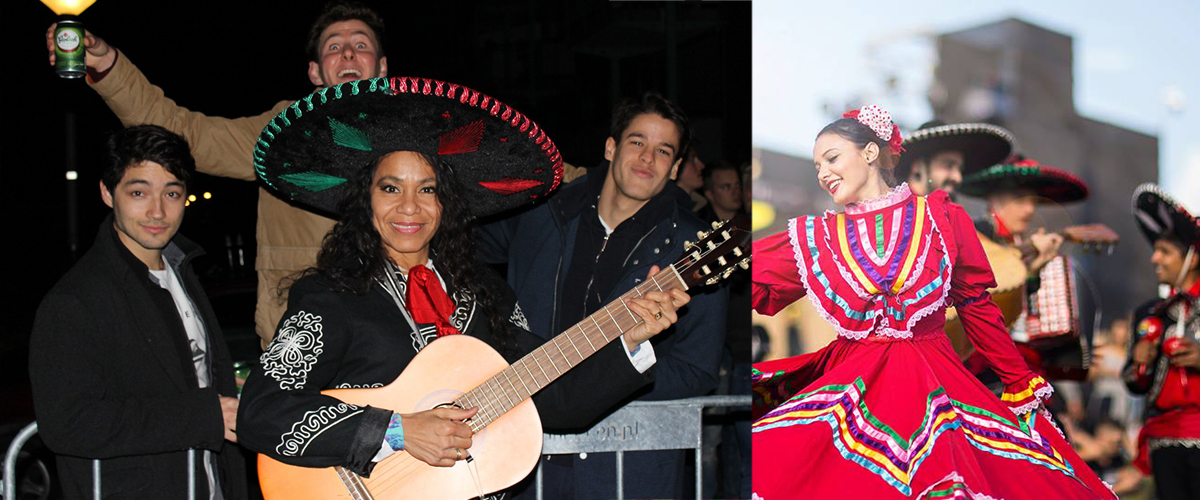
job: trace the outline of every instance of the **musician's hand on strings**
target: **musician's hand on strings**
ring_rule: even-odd
[[[1030,235],[1030,241],[1038,253],[1030,265],[1031,272],[1037,273],[1042,267],[1059,254],[1060,248],[1063,242],[1063,237],[1056,233],[1047,233],[1044,228],[1039,228],[1034,234]]]
[[[231,397],[219,396],[219,401],[222,413],[224,430],[224,438],[229,441],[236,443],[238,442],[236,431],[237,413],[239,404],[239,400]]]
[[[1178,339],[1178,344],[1170,354],[1170,361],[1172,365],[1179,367],[1186,367],[1196,369],[1200,369],[1200,348],[1195,341],[1186,338]]]
[[[678,320],[677,309],[687,304],[690,300],[690,295],[679,289],[672,288],[667,292],[648,292],[641,298],[637,298],[627,301],[626,306],[641,318],[642,324],[624,333],[622,337],[628,351],[634,351],[638,345],[668,328]],[[652,266],[647,276],[647,280],[659,272],[659,266]]]
[[[465,459],[472,444],[472,429],[462,421],[475,415],[480,410],[476,407],[464,410],[456,408],[438,408],[410,414],[402,414],[404,441],[404,450],[415,458],[433,466],[448,467],[453,466],[457,460]]]

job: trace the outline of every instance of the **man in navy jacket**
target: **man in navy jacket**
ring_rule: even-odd
[[[57,457],[59,473],[67,498],[91,498],[94,481],[98,482],[104,498],[186,498],[191,481],[197,498],[233,500],[247,498],[246,469],[236,443],[235,422],[238,403],[230,357],[213,311],[190,265],[194,258],[203,253],[197,245],[176,234],[182,221],[189,177],[196,168],[185,139],[160,127],[145,124],[120,131],[109,140],[107,163],[100,187],[101,199],[114,210],[101,226],[94,245],[49,292],[38,309],[31,340],[30,372],[39,433]]]
[[[563,188],[546,203],[508,219],[485,226],[482,249],[487,262],[507,264],[507,279],[517,294],[532,331],[552,335],[569,328],[644,280],[652,270],[665,268],[684,253],[684,242],[708,227],[689,211],[681,208],[679,200],[688,196],[672,182],[692,138],[686,115],[676,105],[656,94],[647,94],[638,100],[625,100],[616,107],[604,155],[610,166],[590,169],[587,176]],[[727,294],[723,288],[711,287],[692,291],[692,302],[680,312],[679,323],[650,342],[656,361],[653,382],[630,399],[659,400],[702,396],[716,385],[726,316]],[[616,461],[613,453],[594,453],[585,455],[556,455],[543,458],[544,498],[615,498]],[[676,498],[683,495],[685,454],[684,450],[627,452],[624,459],[624,496],[635,498]]]

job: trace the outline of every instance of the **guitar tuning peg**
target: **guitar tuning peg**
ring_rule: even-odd
[[[741,261],[737,264],[741,269],[745,270],[749,268],[749,259],[746,259]]]
[[[733,252],[734,256],[738,257],[742,256],[744,252],[741,249],[741,247],[734,247]]]
[[[727,263],[726,257],[722,256],[717,258],[718,262],[718,263],[723,266],[725,266]]]
[[[710,241],[707,242],[707,245],[710,250],[715,250],[717,246],[714,242],[710,240]]]
[[[705,265],[701,267],[701,268],[704,274],[711,274],[711,272],[710,268],[706,265]]]
[[[686,241],[684,242],[685,250],[690,250],[694,245],[695,244],[690,241]]]
[[[713,221],[711,224],[711,226],[714,230],[720,227],[721,223],[720,221]]]
[[[718,277],[712,277],[705,281],[706,285],[712,285],[717,283],[722,278]]]
[[[723,273],[722,274],[722,278],[723,278],[727,279],[733,272],[735,270],[732,267],[725,269]]]
[[[709,232],[702,231],[698,231],[697,233],[697,237],[701,239],[707,238],[709,234]]]

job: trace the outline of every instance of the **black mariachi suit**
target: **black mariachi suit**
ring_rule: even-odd
[[[193,243],[178,234],[163,252],[195,305],[208,334],[211,385],[200,389],[188,339],[171,294],[150,279],[147,267],[119,242],[111,214],[102,224],[94,245],[45,297],[37,313],[30,344],[30,372],[39,434],[57,455],[57,465],[67,498],[92,498],[92,458],[101,458],[101,490],[105,498],[187,498],[187,449],[196,448],[196,498],[210,498],[200,449],[216,452],[219,480],[226,500],[247,498],[244,462],[236,446],[224,440],[224,426],[218,395],[236,396],[231,360],[215,316],[191,268],[191,260],[204,252]]]
[[[239,413],[239,437],[247,447],[288,464],[315,467],[343,466],[362,475],[369,474],[374,465],[371,460],[381,447],[392,410],[346,404],[318,392],[325,389],[376,387],[392,383],[426,343],[437,340],[433,325],[419,325],[420,332],[414,332],[391,296],[376,282],[366,295],[333,291],[330,282],[313,274],[297,281],[289,291],[289,305],[275,337],[245,385]],[[652,370],[642,374],[634,368],[623,351],[623,342],[614,341],[533,397],[545,428],[569,428],[585,425],[625,395],[650,382]],[[508,286],[486,268],[480,268],[481,277],[497,295],[498,312],[506,317],[517,342],[508,349],[497,348],[510,364],[545,341],[526,330],[528,324]],[[498,347],[485,314],[470,296],[456,292],[450,295],[457,307],[450,321],[460,331]],[[453,289],[446,273],[442,273],[449,289]]]

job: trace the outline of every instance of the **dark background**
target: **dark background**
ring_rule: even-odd
[[[473,87],[507,102],[535,119],[557,143],[568,163],[587,167],[601,162],[612,106],[617,98],[656,89],[685,108],[695,126],[702,159],[744,162],[750,159],[750,2],[567,2],[526,0],[489,2],[463,6],[461,2],[367,2],[385,18],[389,75],[433,77]],[[0,430],[33,420],[27,377],[28,337],[40,298],[92,243],[107,209],[98,197],[100,144],[120,123],[84,81],[60,79],[49,65],[43,36],[57,16],[36,0],[21,0],[0,6],[0,31],[4,49],[0,112],[0,198],[3,204],[3,321],[0,325]],[[209,115],[234,117],[260,114],[282,99],[297,99],[311,92],[304,47],[308,29],[323,2],[224,0],[193,2],[99,0],[79,17],[85,27],[117,48],[180,105]],[[213,198],[190,204],[181,232],[209,251],[197,267],[235,351],[254,356],[258,339],[253,332],[256,183],[200,175],[193,193],[213,192]],[[66,181],[67,162],[74,155],[79,180]]]

